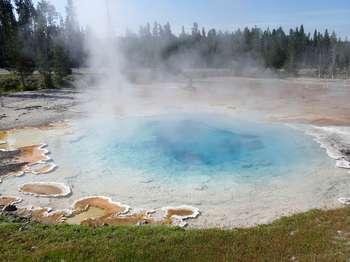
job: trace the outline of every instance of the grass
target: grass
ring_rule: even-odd
[[[7,74],[0,74],[0,94],[3,93],[9,93],[25,91],[33,91],[37,90],[44,89],[42,77],[38,74],[33,74],[26,77],[25,80],[26,85],[25,88],[22,84],[18,75],[14,73],[9,73]],[[62,83],[59,84],[54,81],[51,83],[53,84],[52,88],[67,87],[71,87],[72,85],[72,81],[74,80],[72,75],[65,77],[62,82]]]
[[[177,228],[145,226],[141,227],[111,226],[92,228],[81,226],[59,225],[45,225],[33,223],[27,224],[14,219],[0,217],[0,261],[160,261],[346,261],[350,256],[350,208],[345,208],[329,211],[312,211],[279,220],[269,225],[246,229],[224,230],[215,229],[205,230],[185,230]]]
[[[41,80],[39,75],[33,75],[26,77],[26,87],[23,87],[20,80],[19,76],[13,73],[8,73],[10,74],[0,74],[0,92],[12,92],[27,91],[31,91],[35,90],[40,89],[41,85]]]

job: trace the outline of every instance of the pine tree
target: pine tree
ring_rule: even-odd
[[[58,29],[57,25],[58,15],[54,7],[48,2],[44,0],[41,0],[38,4],[36,9],[37,13],[35,20],[35,26],[36,30],[35,35],[36,55],[36,64],[39,71],[42,77],[44,87],[49,88],[53,87],[52,76],[52,67],[53,55],[54,39],[58,34]]]
[[[16,10],[18,16],[17,27],[18,25],[17,42],[16,64],[15,62],[17,72],[20,76],[21,82],[23,87],[26,88],[26,84],[25,80],[26,76],[32,74],[35,68],[35,64],[34,59],[35,55],[33,39],[34,25],[34,20],[35,12],[33,4],[31,0],[15,0]]]
[[[334,79],[336,72],[336,66],[337,48],[337,38],[335,32],[333,32],[330,38],[330,64],[329,69],[331,76],[332,79]]]
[[[85,55],[82,48],[84,45],[83,41],[84,39],[82,32],[81,32],[77,17],[73,0],[67,0],[66,11],[66,15],[64,23],[64,36],[65,40],[64,44],[68,52],[69,57],[68,57],[70,65],[73,67],[77,67],[83,63],[83,59]]]
[[[53,56],[53,67],[52,69],[54,73],[54,80],[57,85],[60,86],[63,82],[64,77],[72,73],[71,70],[69,62],[69,55],[67,51],[65,49],[63,44],[58,43],[54,45]]]
[[[17,28],[15,16],[13,10],[13,6],[10,0],[0,0],[0,38],[2,44],[0,48],[0,57],[2,66],[11,69],[14,67],[16,56],[16,50],[17,52],[16,44]]]

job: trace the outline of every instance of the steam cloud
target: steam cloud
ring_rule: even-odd
[[[75,4],[77,8],[79,21],[86,26],[85,48],[88,55],[87,63],[89,84],[84,86],[92,99],[89,102],[84,104],[83,110],[91,114],[101,113],[106,114],[113,114],[119,108],[116,108],[120,102],[127,104],[129,99],[132,98],[130,85],[122,73],[123,57],[118,48],[118,39],[113,28],[113,20],[110,11],[118,7],[119,1],[94,1],[76,0]]]

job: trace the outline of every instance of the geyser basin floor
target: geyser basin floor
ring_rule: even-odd
[[[68,199],[41,199],[29,197],[24,200],[25,204],[34,204],[61,209],[69,207],[79,198],[94,195],[106,196],[130,206],[149,209],[158,207],[186,205],[194,206],[200,209],[203,215],[190,224],[197,226],[224,226],[229,227],[249,225],[268,222],[281,215],[317,207],[334,206],[338,197],[343,196],[350,184],[350,180],[345,171],[334,168],[334,163],[313,139],[301,132],[280,124],[268,124],[211,114],[183,115],[167,115],[155,117],[103,118],[79,121],[74,123],[74,132],[58,137],[53,135],[42,138],[49,146],[52,157],[59,168],[55,172],[39,177],[40,181],[56,181],[71,185],[73,195]],[[1,185],[3,195],[13,195],[17,190],[17,185],[33,182],[38,178],[25,176],[20,178],[10,178]]]

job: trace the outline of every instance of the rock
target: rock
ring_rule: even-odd
[[[142,220],[138,222],[137,225],[137,226],[141,226],[149,224],[148,223],[148,221],[146,220]]]
[[[155,182],[151,179],[147,179],[149,180],[144,180],[140,181],[140,183],[147,184],[149,184]]]
[[[3,210],[3,211],[8,212],[13,212],[17,211],[17,207],[14,205],[10,205],[6,206]]]
[[[340,151],[343,155],[348,156],[350,156],[350,149],[344,148],[342,149],[340,149]]]
[[[195,188],[195,190],[200,191],[204,191],[208,189],[208,186],[206,185],[202,185],[200,186]]]

